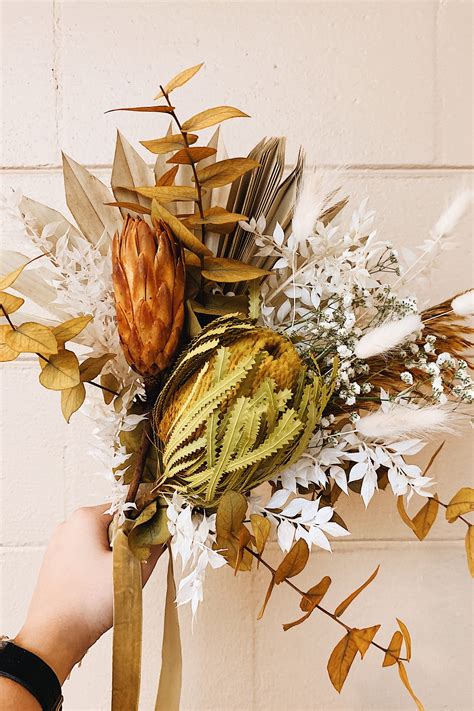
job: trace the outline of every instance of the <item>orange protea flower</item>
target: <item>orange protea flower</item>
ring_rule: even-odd
[[[113,281],[118,329],[125,357],[132,368],[146,379],[154,379],[170,365],[179,343],[183,326],[184,310],[185,267],[181,248],[166,224],[155,221],[153,230],[143,219],[127,216],[121,234],[116,233],[113,242]]]

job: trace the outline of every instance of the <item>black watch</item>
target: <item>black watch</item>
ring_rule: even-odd
[[[11,679],[25,688],[36,698],[43,711],[61,711],[63,699],[60,683],[55,673],[40,657],[8,640],[0,641],[0,676]]]

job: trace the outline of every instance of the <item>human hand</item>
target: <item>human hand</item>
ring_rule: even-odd
[[[89,648],[112,626],[113,605],[112,555],[108,539],[108,527],[113,517],[104,513],[109,505],[102,505],[77,509],[67,522],[58,525],[47,548],[25,622],[15,640],[18,645],[36,654],[52,667],[62,684],[76,663],[80,661]],[[147,563],[142,564],[142,582],[145,584],[164,548],[158,545]]]

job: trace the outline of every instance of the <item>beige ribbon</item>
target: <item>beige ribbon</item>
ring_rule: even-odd
[[[113,628],[112,699],[112,711],[137,711],[139,701],[141,668],[142,624],[142,592],[141,563],[130,551],[126,534],[120,528],[115,534],[113,542],[113,575],[114,597]]]
[[[141,564],[130,551],[126,533],[120,529],[115,533],[113,545],[113,573],[114,595],[112,684],[112,711],[138,711],[141,673],[142,621],[142,593]],[[162,662],[155,711],[179,711],[182,679],[182,659],[179,621],[176,603],[176,595],[171,548],[169,554],[162,648]]]
[[[168,547],[169,555],[163,636],[162,647],[162,661],[159,684],[155,707],[155,711],[179,711],[182,680],[182,653],[178,612],[176,602],[176,589],[173,570],[172,549]]]

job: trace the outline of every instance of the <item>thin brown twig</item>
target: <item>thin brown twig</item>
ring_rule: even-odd
[[[318,604],[314,607],[346,629],[348,633],[354,629],[346,624],[333,613]],[[247,546],[244,548],[265,567],[271,572],[273,577],[277,571],[257,553]],[[296,586],[291,580],[285,578],[284,582],[286,583],[303,598],[308,598],[307,594]],[[370,644],[371,644],[386,654],[394,655],[386,648],[371,640]],[[397,661],[409,661],[408,659],[400,657],[394,657]]]
[[[202,188],[200,184],[196,168],[195,163],[189,150],[190,147],[187,134],[182,128],[181,124],[171,103],[168,95],[163,86],[159,86],[168,105],[172,110],[171,115],[175,121],[180,132],[184,140],[194,177],[197,193],[197,202],[201,220],[205,218],[202,200]],[[205,240],[205,227],[204,223],[201,227],[201,237],[203,244]]]
[[[469,528],[472,524],[470,522],[461,515],[459,515],[458,517],[457,515],[457,520],[462,520]],[[448,509],[448,504],[442,502],[438,500],[439,506],[440,504],[443,508]]]

